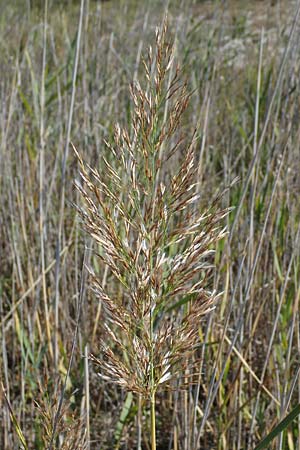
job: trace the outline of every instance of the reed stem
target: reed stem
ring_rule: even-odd
[[[155,409],[155,390],[153,390],[151,394],[151,400],[150,398],[151,404],[151,450],[156,450],[156,428]]]

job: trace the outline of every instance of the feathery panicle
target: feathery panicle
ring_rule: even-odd
[[[191,142],[184,147],[184,140],[179,131],[182,116],[187,107],[189,99],[186,83],[180,83],[180,69],[174,65],[173,48],[167,38],[166,21],[161,30],[157,30],[155,49],[150,48],[144,64],[146,83],[145,89],[136,81],[131,87],[133,106],[131,131],[124,129],[119,125],[115,125],[114,142],[106,144],[111,154],[110,160],[103,158],[105,176],[83,162],[77,153],[81,169],[81,181],[76,184],[84,202],[84,208],[77,207],[87,232],[99,246],[99,258],[109,269],[115,280],[114,289],[105,290],[91,268],[90,273],[94,292],[104,306],[107,319],[101,355],[89,357],[100,367],[100,376],[129,390],[147,397],[165,383],[169,382],[187,362],[199,344],[199,320],[213,309],[218,295],[207,290],[207,282],[212,270],[211,255],[216,242],[225,235],[225,231],[220,225],[227,211],[219,211],[214,202],[204,211],[199,211],[199,190],[197,184],[195,157],[196,133],[192,137]],[[176,173],[167,176],[166,166],[175,153],[180,153],[181,161]]]

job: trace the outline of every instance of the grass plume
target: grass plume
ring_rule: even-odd
[[[215,200],[203,210],[199,203],[202,188],[197,185],[197,168],[195,152],[196,132],[188,144],[178,131],[189,100],[186,84],[181,81],[180,70],[174,63],[172,45],[168,40],[166,20],[161,29],[157,29],[155,48],[150,48],[144,66],[146,82],[144,89],[137,80],[131,87],[131,96],[134,107],[131,118],[132,129],[128,130],[116,124],[113,144],[106,143],[111,153],[110,160],[104,158],[106,173],[102,176],[97,169],[87,166],[76,151],[80,164],[82,182],[75,183],[86,205],[78,209],[87,232],[99,247],[98,256],[101,262],[108,267],[114,280],[110,289],[104,289],[93,269],[89,269],[94,292],[105,308],[106,318],[100,356],[90,355],[91,360],[99,366],[101,378],[115,383],[127,390],[140,394],[154,403],[157,390],[184,372],[199,344],[199,320],[213,309],[218,295],[207,288],[212,269],[211,256],[217,241],[224,237],[225,231],[221,225],[227,210],[219,210]],[[178,161],[177,173],[168,173],[168,161],[176,156]]]

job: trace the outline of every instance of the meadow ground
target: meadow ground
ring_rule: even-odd
[[[174,0],[168,1],[125,0],[66,2],[26,2],[1,0],[0,24],[0,323],[1,344],[0,449],[49,449],[50,441],[53,449],[150,449],[150,416],[147,402],[98,376],[99,368],[86,357],[91,353],[101,358],[100,343],[108,311],[89,288],[90,279],[84,265],[92,267],[99,282],[110,291],[116,290],[112,271],[96,256],[101,250],[84,228],[74,205],[83,205],[80,193],[74,186],[74,180],[79,180],[80,165],[70,145],[71,140],[84,160],[99,171],[109,185],[108,169],[103,157],[114,167],[114,158],[104,142],[113,143],[115,122],[133,132],[132,114],[134,109],[128,85],[138,79],[145,83],[142,56],[155,41],[155,30],[168,8],[169,36],[175,43],[175,57],[182,69],[181,78],[186,80],[191,97],[178,131],[188,142],[197,127],[196,142],[197,180],[200,196],[196,207],[204,211],[216,195],[238,179],[219,200],[220,208],[235,207],[224,220],[229,234],[215,244],[214,269],[206,281],[208,289],[223,293],[215,309],[199,323],[199,347],[194,356],[197,361],[197,378],[185,389],[179,389],[188,379],[188,369],[179,373],[170,390],[156,394],[157,449],[250,450],[300,402],[300,340],[299,317],[300,278],[300,179],[299,124],[300,36],[298,3],[291,1],[228,1]],[[300,450],[300,418],[296,419],[267,448],[281,450]],[[166,181],[175,171],[187,148],[181,143],[177,160],[171,160],[165,175]],[[186,308],[178,296],[177,315]],[[118,174],[126,179],[128,173]]]

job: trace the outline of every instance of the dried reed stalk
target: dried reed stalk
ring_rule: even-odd
[[[173,46],[167,41],[167,26],[165,21],[161,29],[156,31],[156,43],[154,51],[150,46],[144,65],[146,84],[145,89],[137,82],[130,87],[134,107],[129,131],[116,124],[113,144],[106,143],[110,156],[103,159],[106,168],[104,176],[97,169],[86,165],[74,148],[80,164],[82,181],[75,183],[84,201],[84,207],[77,206],[87,232],[99,246],[99,258],[109,269],[114,280],[104,289],[94,271],[89,268],[94,292],[104,306],[107,320],[104,325],[105,336],[101,344],[102,352],[100,356],[90,355],[91,360],[100,367],[102,378],[151,400],[152,450],[156,448],[155,439],[155,394],[162,385],[168,386],[172,378],[183,372],[199,343],[199,320],[212,310],[218,295],[207,289],[208,278],[211,273],[211,255],[216,242],[224,236],[225,231],[220,225],[228,210],[217,210],[217,199],[204,210],[199,211],[199,187],[197,183],[197,166],[195,162],[195,133],[188,145],[184,145],[184,138],[178,133],[182,116],[188,105],[189,97],[186,84],[180,81],[180,71],[173,62]],[[173,175],[167,175],[167,166],[177,157],[178,167]]]

